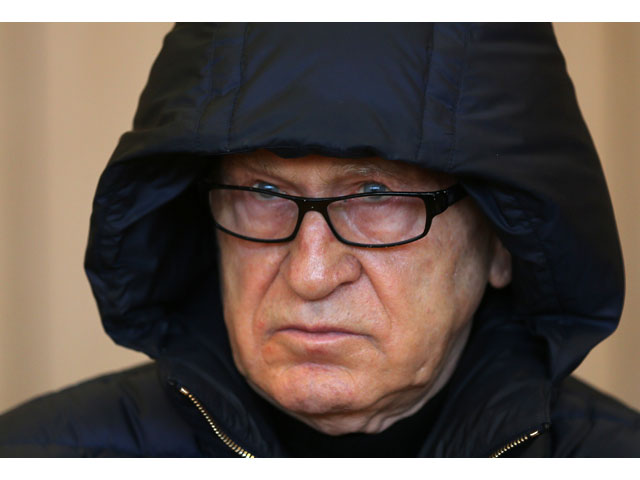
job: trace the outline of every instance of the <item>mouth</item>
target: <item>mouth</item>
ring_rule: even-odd
[[[274,334],[285,336],[290,339],[306,343],[321,344],[325,344],[363,337],[366,336],[345,328],[332,326],[308,326],[290,325],[276,330]]]

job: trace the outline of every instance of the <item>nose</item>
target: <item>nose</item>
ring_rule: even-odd
[[[351,252],[351,248],[339,241],[333,234],[325,220],[320,213],[311,211],[305,215],[299,230],[295,238],[290,244],[290,251],[284,265],[284,274],[287,282],[297,295],[306,300],[319,300],[328,296],[342,285],[356,281],[362,273],[362,266],[358,260]]]

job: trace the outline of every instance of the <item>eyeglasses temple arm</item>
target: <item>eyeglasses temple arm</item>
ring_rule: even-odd
[[[450,206],[467,195],[467,193],[464,189],[461,184],[457,184],[444,191],[445,195],[446,195],[445,208]]]
[[[444,212],[447,208],[459,200],[465,197],[467,193],[459,183],[447,189],[436,192],[434,205],[433,210],[433,215],[437,215]]]

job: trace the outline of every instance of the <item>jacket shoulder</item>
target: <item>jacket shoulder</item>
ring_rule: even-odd
[[[189,429],[176,412],[160,383],[154,363],[99,377],[62,390],[36,398],[0,416],[0,457],[61,457],[100,456],[106,457],[133,456],[197,456],[198,451]]]
[[[558,389],[556,400],[552,406],[551,416],[552,422],[551,431],[553,443],[553,455],[560,457],[640,457],[640,414],[612,397],[601,392],[574,377],[568,377]]]

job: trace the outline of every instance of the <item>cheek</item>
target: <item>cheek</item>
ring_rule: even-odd
[[[403,248],[385,251],[384,256],[370,251],[363,260],[363,265],[376,296],[385,313],[386,324],[378,331],[380,336],[379,341],[386,358],[388,370],[396,375],[419,383],[430,379],[418,378],[425,369],[425,365],[433,365],[439,359],[442,346],[447,340],[446,327],[450,325],[452,315],[449,302],[446,296],[451,287],[448,273],[451,269],[442,263],[443,258],[435,252],[432,239],[427,237],[415,245],[410,244]]]
[[[421,240],[403,247],[381,252],[367,252],[367,258],[362,261],[376,295],[386,312],[389,322],[389,341],[400,338],[415,336],[423,330],[437,318],[443,315],[442,306],[447,301],[446,294],[450,286],[450,273],[452,269],[448,258],[440,253],[437,243],[433,238],[426,237]]]
[[[460,229],[443,220],[439,226],[434,220],[434,229],[426,238],[405,247],[386,251],[384,256],[369,251],[363,261],[370,280],[388,315],[389,323],[382,340],[390,365],[414,379],[414,383],[425,383],[431,381],[442,365],[452,344],[468,323],[481,299],[487,282],[488,270],[485,250],[485,234],[477,228]]]
[[[224,317],[235,361],[240,371],[244,373],[259,344],[261,333],[264,329],[261,318],[258,314],[263,300],[278,273],[285,252],[281,246],[265,247],[264,245],[240,241],[219,233],[218,240],[220,247],[220,275],[222,284]]]

